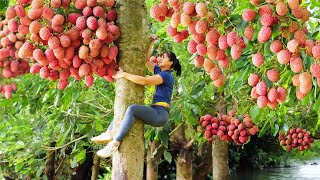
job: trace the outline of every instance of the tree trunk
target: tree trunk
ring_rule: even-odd
[[[117,43],[119,50],[118,61],[119,59],[119,66],[126,72],[139,75],[145,75],[145,66],[147,46],[149,41],[146,14],[145,0],[117,0],[116,6],[118,14],[117,24],[120,28],[121,35]],[[120,150],[113,154],[112,167],[112,179],[115,180],[141,180],[143,177],[144,155],[144,129],[142,121],[136,121],[133,127],[121,143],[119,149]],[[114,108],[114,129],[117,131],[128,106],[134,104],[143,104],[144,100],[144,90],[143,86],[135,84],[123,78],[116,81],[116,94]]]
[[[175,156],[176,168],[176,180],[192,180],[193,164],[193,159],[194,161],[192,146],[193,148],[193,140],[187,142],[187,140],[185,136],[185,125],[181,124],[171,136],[170,139],[171,144],[171,148],[177,151],[178,151],[176,158]]]
[[[217,136],[213,136],[212,151],[212,161],[213,175],[213,179],[216,180],[225,180],[229,179],[229,175],[228,156],[228,143],[224,141],[220,140],[221,139]],[[216,109],[219,113],[223,114],[227,114],[226,109],[226,102],[222,93],[219,96],[220,98],[216,105]]]
[[[192,180],[192,151],[191,153],[186,151],[183,152],[185,153],[181,152],[180,152],[176,160],[176,180]]]
[[[93,161],[92,170],[91,180],[97,180],[98,178],[99,171],[100,165],[100,160],[99,155],[98,157],[95,153]]]
[[[212,145],[210,142],[206,141],[205,143],[201,144],[202,145],[198,148],[198,152],[197,155],[195,159],[193,173],[193,179],[196,180],[205,180],[208,174],[208,173],[212,171]]]
[[[229,175],[228,156],[228,143],[224,141],[220,140],[221,139],[217,136],[213,136],[212,153],[212,159],[213,175],[213,179],[216,180],[225,180],[229,179]]]
[[[165,149],[165,147],[161,146],[160,141],[153,141],[149,143],[149,146],[147,154],[147,158],[146,163],[147,161],[147,166],[146,179],[149,180],[157,180],[158,178],[158,165],[162,155]],[[156,149],[157,149],[157,153],[153,155],[153,154]],[[160,146],[162,147],[159,147]]]
[[[55,171],[55,166],[54,168],[55,162],[55,150],[50,150],[48,153],[45,165],[45,175],[47,176],[48,180],[52,180],[54,179]],[[55,147],[55,142],[51,142],[50,145],[50,147]]]

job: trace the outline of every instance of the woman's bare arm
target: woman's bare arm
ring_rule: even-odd
[[[119,72],[118,70],[114,76],[113,74],[113,78],[117,79],[121,78],[125,78],[137,84],[142,85],[158,85],[163,83],[163,80],[161,76],[160,75],[156,75],[144,77],[145,76],[136,75],[124,72],[121,68],[119,68]]]
[[[150,59],[154,43],[155,43],[156,37],[152,37],[153,39],[150,44],[148,48],[146,57],[147,59],[146,58],[146,62],[145,64],[147,68],[148,68],[150,72],[154,73],[154,69],[155,63],[151,62]]]

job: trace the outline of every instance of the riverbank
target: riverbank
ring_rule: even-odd
[[[233,175],[230,179],[233,180],[300,180],[298,179],[305,180],[320,180],[320,159],[316,159],[314,160],[302,161],[298,161],[292,160],[293,165],[291,167],[285,168],[273,168],[260,170],[246,171],[239,172]]]

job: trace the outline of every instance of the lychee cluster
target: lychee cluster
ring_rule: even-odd
[[[310,13],[305,7],[300,6],[301,1],[297,0],[290,0],[286,2],[280,1],[267,1],[267,4],[263,4],[259,5],[261,0],[250,0],[251,4],[257,7],[258,10],[252,9],[245,9],[242,14],[243,20],[249,22],[248,26],[244,32],[244,36],[250,41],[252,38],[255,30],[251,24],[259,19],[262,26],[258,33],[258,41],[261,43],[265,43],[271,38],[273,25],[279,24],[279,21],[283,21],[287,22],[290,12],[298,19],[299,19],[303,22],[309,21]],[[281,27],[282,36],[287,39],[293,31],[294,32],[299,28],[296,22],[292,21],[292,26],[285,26]],[[295,39],[299,37],[296,35]]]
[[[266,83],[262,80],[260,78],[257,74],[250,74],[249,78],[248,79],[248,85],[252,87],[251,92],[251,96],[253,99],[257,99],[257,104],[259,108],[263,108],[267,106],[271,109],[275,109],[276,108],[278,103],[283,103],[286,99],[286,95],[287,93],[285,88],[281,86],[280,85],[277,89],[275,86],[268,88]],[[276,82],[280,79],[279,72],[274,68],[267,71],[267,75],[268,79],[272,82]]]
[[[270,51],[275,54],[279,64],[268,70],[266,75],[271,82],[276,83],[280,78],[279,69],[289,67],[295,73],[304,74],[299,83],[296,92],[298,99],[302,99],[312,88],[312,77],[317,79],[318,84],[320,84],[320,64],[315,62],[310,66],[310,73],[304,67],[307,63],[303,62],[300,52],[303,51],[316,60],[320,60],[320,47],[319,42],[307,38],[308,29],[302,25],[310,18],[310,13],[307,8],[301,5],[301,1],[297,0],[280,1],[268,0],[264,4],[259,0],[250,0],[250,3],[256,8],[246,9],[242,12],[242,19],[248,22],[243,32],[243,38],[231,28],[225,29],[222,34],[217,26],[219,19],[215,18],[216,14],[228,16],[229,11],[227,7],[222,8],[217,11],[210,11],[210,7],[204,2],[193,2],[174,0],[162,0],[161,4],[155,4],[150,11],[151,16],[162,23],[167,18],[171,20],[166,29],[168,35],[174,38],[175,42],[181,42],[189,36],[191,36],[187,46],[187,51],[192,55],[194,63],[197,68],[203,67],[206,72],[214,82],[215,87],[222,87],[227,77],[223,69],[228,67],[230,63],[229,58],[236,60],[240,58],[243,50],[246,46],[245,41],[252,41],[254,45],[262,44],[270,42]],[[260,79],[255,77],[255,83],[251,82],[253,88],[250,95],[257,100],[258,107],[262,108],[268,105],[271,109],[275,109],[278,103],[284,102],[286,98],[286,88],[279,86],[268,87]],[[252,55],[252,64],[258,68],[262,68],[269,57],[265,54],[264,49],[260,49]],[[271,39],[274,29],[280,30],[280,35],[276,38]],[[292,13],[296,18],[291,18]],[[308,77],[304,75],[312,73]],[[253,36],[256,32],[257,36]],[[267,61],[267,65],[271,64]],[[261,81],[257,88],[256,86]]]
[[[286,135],[282,133],[279,133],[278,140],[280,141],[280,145],[283,146],[285,146],[288,151],[290,151],[294,148],[298,148],[301,151],[310,149],[311,145],[314,141],[314,140],[307,131],[299,127],[297,128],[291,128],[286,134]]]
[[[177,0],[167,1],[163,0],[161,4],[155,4],[150,11],[151,16],[162,22],[166,17],[170,18],[170,23],[167,27],[166,31],[169,36],[174,37],[175,42],[179,43],[186,39],[190,34],[192,38],[188,43],[188,52],[195,55],[194,63],[197,68],[201,68],[203,66],[205,70],[214,82],[215,87],[219,87],[223,86],[226,78],[221,69],[222,68],[226,68],[230,65],[229,58],[237,60],[241,57],[242,51],[246,46],[243,39],[234,31],[224,34],[219,32],[214,25],[215,14],[209,10],[206,3],[180,2]],[[183,30],[179,31],[177,26],[181,25],[189,30]],[[229,52],[229,46],[230,48],[230,56],[225,52]],[[221,13],[226,13],[225,11],[221,11]]]
[[[295,73],[299,73],[292,78],[293,85],[297,87],[296,95],[299,100],[303,99],[312,89],[312,76],[318,79],[317,80],[318,84],[320,84],[320,65],[317,63],[313,63],[310,68],[311,74],[303,69],[305,69],[303,60],[299,52],[303,51],[316,60],[320,60],[320,47],[316,41],[307,38],[308,29],[304,27],[300,27],[300,23],[295,19],[290,18],[289,13],[293,14],[298,19],[304,23],[309,19],[310,13],[306,8],[301,6],[299,0],[290,0],[286,2],[278,1],[267,1],[267,4],[259,5],[261,1],[250,1],[252,5],[257,6],[258,11],[251,9],[247,9],[243,12],[242,16],[244,20],[250,22],[244,32],[244,36],[250,41],[252,38],[255,31],[252,24],[254,21],[259,19],[262,26],[258,33],[257,39],[260,43],[264,43],[270,40],[273,26],[282,22],[287,22],[281,24],[280,29],[282,38],[287,39],[285,49],[283,45],[283,40],[276,39],[271,42],[270,47],[271,52],[275,54],[280,65],[285,65],[289,64],[290,69]],[[257,93],[257,88],[253,88],[250,95],[254,98],[258,98],[258,107],[264,107],[268,105],[271,109],[275,109],[277,100],[272,103],[270,99],[277,99],[272,97],[276,94],[276,90],[274,87],[270,88],[268,92],[265,91],[265,83],[261,83],[261,88],[259,85],[259,93]],[[252,62],[255,67],[260,67],[264,64],[265,58],[261,51],[252,56]],[[270,81],[275,82],[279,78],[279,74],[275,68],[267,72],[268,78]],[[254,87],[253,83],[258,81],[257,76],[249,76],[249,85]],[[281,91],[285,93],[285,89],[281,87]],[[266,95],[261,95],[262,93]]]
[[[112,76],[116,67],[116,58],[118,53],[118,49],[113,43],[120,35],[120,29],[114,24],[117,14],[115,10],[111,9],[115,4],[114,0],[103,1],[89,0],[76,0],[70,1],[50,0],[50,4],[45,4],[43,0],[37,0],[29,1],[21,0],[18,5],[8,8],[6,15],[9,27],[15,25],[18,32],[24,35],[28,38],[21,46],[17,54],[19,58],[28,59],[34,63],[30,69],[31,73],[35,74],[39,73],[41,78],[53,81],[60,79],[57,86],[59,90],[67,88],[69,76],[73,76],[77,80],[85,79],[86,86],[91,86],[94,81],[94,74],[104,78],[108,81],[113,81]],[[60,11],[64,9],[69,11]]]
[[[5,21],[0,22],[0,72],[2,75],[2,77],[7,79],[14,78],[20,75],[23,75],[29,72],[30,67],[26,59],[18,57],[18,52],[21,47],[25,41],[25,37],[24,35],[25,31],[24,27],[18,21],[14,19],[9,19],[11,20],[6,19]],[[15,7],[8,8],[7,12],[12,11],[19,17],[26,13],[22,10],[20,5]]]
[[[259,133],[259,128],[255,125],[254,125],[250,116],[251,115],[245,114],[242,117],[242,122],[237,118],[233,117],[234,115],[234,110],[230,110],[229,115],[223,115],[217,114],[216,118],[208,114],[201,117],[199,121],[204,129],[205,129],[204,134],[205,138],[209,141],[212,141],[212,137],[213,135],[217,135],[221,140],[229,142],[233,140],[236,144],[241,145],[247,143],[247,142],[250,137],[250,136],[254,136],[258,131]]]
[[[4,84],[6,85],[0,84],[0,94],[3,94],[4,95],[6,99],[11,99],[12,95],[13,92],[17,91],[17,85],[14,83],[10,83],[12,84]]]

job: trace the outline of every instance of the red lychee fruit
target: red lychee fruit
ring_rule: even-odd
[[[193,53],[197,52],[196,46],[197,48],[197,44],[194,40],[190,40],[188,43],[188,44],[187,48],[189,53],[191,54],[195,54]]]
[[[240,45],[235,44],[233,45],[232,45],[230,53],[231,53],[231,57],[235,60],[237,60],[241,57],[242,51],[242,49],[238,46]]]
[[[269,99],[265,96],[259,96],[257,100],[257,104],[259,108],[263,108],[267,106],[268,100]]]
[[[273,68],[267,71],[267,76],[269,80],[273,82],[277,82],[280,78],[280,75],[277,69]]]
[[[195,7],[196,13],[201,17],[205,17],[207,13],[207,7],[205,3],[197,3]]]
[[[93,85],[94,79],[92,75],[88,75],[86,76],[85,77],[85,84],[89,87]]]
[[[303,69],[303,63],[300,57],[292,57],[290,60],[290,66],[291,70],[295,73],[298,73],[302,71]]]
[[[291,52],[289,50],[285,49],[283,50],[281,50],[277,55],[277,59],[279,63],[283,65],[289,63],[291,56]]]
[[[263,14],[268,14],[272,15],[273,13],[273,11],[269,5],[263,5],[259,7],[258,12],[261,17]]]
[[[296,42],[300,43],[298,44],[301,45],[305,44],[306,39],[306,35],[304,31],[302,30],[297,30],[294,34],[294,39],[298,41]]]
[[[199,68],[203,66],[204,62],[204,57],[202,56],[197,55],[194,59],[194,63],[197,68]]]
[[[218,48],[214,45],[209,45],[207,48],[207,54],[209,59],[214,60],[216,59]]]
[[[68,85],[68,80],[66,79],[60,79],[57,85],[57,87],[60,91],[61,90],[65,89]]]
[[[248,22],[254,19],[256,15],[256,12],[252,9],[246,9],[242,14],[242,18],[246,21]]]
[[[258,53],[253,55],[252,57],[252,61],[255,66],[257,67],[261,67],[264,62],[264,58],[262,54],[259,52]]]
[[[216,45],[218,44],[218,40],[220,36],[219,32],[216,30],[213,29],[209,31],[206,35],[206,41],[211,45]]]
[[[248,82],[249,86],[253,87],[257,85],[260,79],[258,75],[256,74],[250,74],[249,79],[248,77]]]
[[[254,28],[251,26],[249,26],[245,28],[244,32],[244,36],[250,41],[252,38],[254,34]]]
[[[274,87],[273,87],[269,89],[267,96],[270,102],[276,102],[276,101],[278,97],[278,92],[276,88]]]
[[[204,56],[207,52],[207,49],[205,45],[203,44],[197,44],[196,48],[198,53],[200,56]]]
[[[234,45],[235,44],[236,44],[237,35],[236,32],[230,32],[227,36],[227,43],[230,47]]]
[[[265,96],[267,93],[267,87],[265,82],[262,81],[260,82],[256,85],[256,90],[257,94],[259,94],[261,96]]]
[[[227,40],[227,36],[223,35],[221,35],[218,40],[220,50],[221,49],[222,50],[226,50],[228,47]]]
[[[218,67],[213,67],[210,71],[210,77],[214,82],[216,80],[221,76],[222,72],[220,68]]]
[[[280,52],[283,48],[282,43],[280,40],[275,40],[270,44],[270,48],[271,52],[276,53]]]
[[[279,16],[283,16],[287,14],[288,8],[287,10],[287,5],[283,2],[279,2],[276,6],[276,11]]]
[[[320,58],[320,45],[315,45],[317,46],[313,46],[312,50],[312,54],[315,59],[319,60]]]
[[[258,34],[258,41],[262,43],[267,42],[271,37],[272,33],[272,29],[269,27],[263,26],[260,30]]]
[[[283,103],[285,101],[286,97],[286,89],[283,87],[279,87],[277,88],[278,94],[278,96],[276,100],[278,103]]]
[[[261,24],[264,26],[271,26],[273,23],[273,19],[272,15],[268,14],[263,14],[260,18]]]
[[[202,34],[206,32],[208,28],[208,22],[206,20],[200,19],[201,20],[197,21],[195,28],[197,33]]]
[[[291,40],[287,43],[287,47],[288,49],[291,53],[295,53],[298,52],[299,48],[299,44],[297,40],[293,39]]]
[[[185,4],[184,2],[183,9],[184,13],[189,14],[187,15],[191,15],[195,10],[195,4],[192,2],[186,2]]]
[[[289,6],[290,9],[293,10],[299,8],[300,3],[299,0],[288,0],[287,2]]]
[[[310,70],[310,71],[312,75],[313,76],[318,79],[320,78],[320,64],[317,64],[315,63],[311,65]]]

